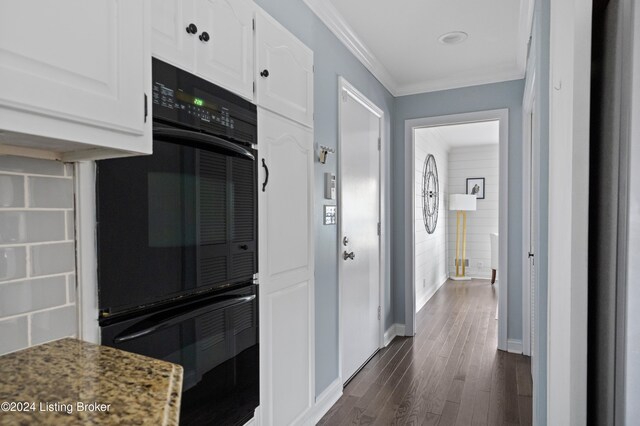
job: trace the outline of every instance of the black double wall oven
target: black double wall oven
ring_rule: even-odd
[[[258,318],[257,254],[257,213],[256,164],[257,119],[255,106],[230,92],[154,58],[153,68],[153,155],[100,161],[97,165],[98,283],[102,344],[180,364],[184,369],[180,424],[242,425],[252,417],[259,399]]]

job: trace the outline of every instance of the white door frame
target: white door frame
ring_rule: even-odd
[[[583,425],[587,423],[587,372],[588,244],[590,105],[592,2],[588,0],[551,2],[550,9],[549,166],[548,290],[547,331],[548,335],[547,354],[547,425]]]
[[[384,348],[384,308],[385,304],[384,293],[386,248],[386,209],[384,199],[386,188],[385,182],[387,172],[385,158],[385,152],[384,111],[372,102],[344,78],[340,75],[338,87],[338,159],[337,182],[338,228],[337,256],[338,260],[338,284],[339,288],[338,297],[339,308],[338,313],[339,333],[339,340],[338,344],[339,356],[338,370],[339,380],[342,385],[347,378],[342,377],[343,349],[343,322],[342,305],[343,261],[340,257],[343,248],[341,238],[343,234],[342,223],[342,145],[341,130],[342,96],[349,96],[369,110],[379,119],[379,135],[380,139],[379,162],[379,219],[381,228],[379,240],[379,304],[381,311],[379,322],[379,341],[378,348]]]
[[[414,131],[417,128],[495,120],[499,120],[499,238],[498,303],[499,316],[498,323],[498,349],[507,351],[507,328],[508,308],[507,287],[508,265],[508,183],[509,179],[508,166],[508,141],[509,109],[500,109],[405,120],[405,127],[405,259],[405,335],[410,336],[415,335],[415,311],[416,307],[414,270],[415,260],[414,244],[415,200],[413,193],[415,150]]]
[[[531,150],[534,143],[531,131],[533,125],[531,116],[533,112],[535,92],[535,69],[531,69],[531,76],[527,79],[524,93],[523,106],[523,161],[522,165],[523,175],[523,226],[522,230],[523,246],[522,254],[523,264],[522,270],[523,274],[522,305],[523,319],[523,355],[531,356],[531,306],[530,263],[528,257],[528,253],[530,249],[530,231],[531,225],[530,221],[531,173],[531,160],[532,162]]]

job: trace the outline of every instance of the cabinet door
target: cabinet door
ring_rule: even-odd
[[[47,1],[39,0],[0,1],[0,104],[13,110],[35,112],[34,119],[15,124],[14,130],[29,133],[29,122],[34,128],[39,116],[60,119],[60,123],[73,122],[135,135],[143,135],[145,128],[145,62],[148,52],[145,48],[144,0],[102,0],[98,1],[72,0]]]
[[[196,73],[202,77],[248,99],[253,100],[253,4],[247,0],[196,0],[196,15],[201,22],[201,31],[196,44]]]
[[[314,399],[314,276],[313,209],[313,139],[311,131],[291,121],[259,108],[259,159],[261,167],[259,186],[259,252],[261,360],[261,412],[263,425],[287,425],[301,423],[312,406]]]
[[[257,103],[261,106],[310,127],[313,127],[313,52],[298,40],[272,18],[259,11],[256,15],[257,81]]]
[[[194,57],[197,38],[201,31],[204,19],[194,17],[194,9],[193,0],[153,0],[151,8],[152,34],[152,55],[185,70],[193,72],[195,65]],[[191,31],[197,28],[195,33]]]

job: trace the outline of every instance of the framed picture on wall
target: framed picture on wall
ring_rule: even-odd
[[[466,178],[466,193],[469,194],[476,195],[476,199],[485,199],[485,178]]]

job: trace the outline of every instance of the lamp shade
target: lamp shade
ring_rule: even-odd
[[[477,196],[473,194],[451,194],[449,197],[449,210],[462,211],[475,211],[477,203]]]

